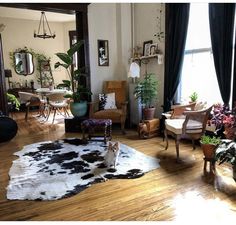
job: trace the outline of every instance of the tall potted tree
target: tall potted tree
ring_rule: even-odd
[[[81,72],[82,68],[79,68],[75,70],[72,68],[73,64],[73,55],[78,52],[83,43],[83,42],[79,41],[81,42],[76,43],[73,45],[71,47],[67,52],[68,53],[55,53],[62,62],[56,62],[54,66],[56,68],[61,67],[65,68],[67,72],[70,79],[70,82],[66,82],[71,85],[72,94],[68,94],[64,96],[71,99],[72,99],[70,106],[71,113],[76,117],[80,117],[85,115],[87,111],[87,102],[83,99],[86,95],[88,96],[92,95],[91,91],[90,90],[79,83],[80,79],[81,75],[82,76]]]
[[[157,88],[158,84],[157,80],[153,77],[155,74],[151,73],[144,75],[144,79],[138,82],[137,86],[135,88],[134,92],[135,98],[139,99],[142,105],[143,109],[143,115],[145,120],[150,120],[154,118],[155,110],[155,108],[153,104],[154,99],[156,99],[157,95]]]

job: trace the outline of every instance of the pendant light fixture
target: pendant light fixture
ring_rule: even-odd
[[[35,30],[34,32],[34,38],[44,38],[42,39],[53,38],[53,40],[56,36],[54,31],[54,33],[53,35],[49,26],[49,24],[47,20],[45,12],[41,12],[41,14],[38,30],[37,35]]]

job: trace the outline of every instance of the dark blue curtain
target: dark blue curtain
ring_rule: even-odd
[[[231,87],[232,58],[233,46],[234,17],[235,13],[235,3],[209,3],[209,17],[211,38],[213,54],[215,68],[219,87],[224,104],[228,105],[229,103]]]
[[[188,3],[166,3],[166,21],[165,25],[166,29],[165,48],[165,67],[164,90],[164,111],[169,111],[176,91],[180,80],[180,75],[182,68],[187,32],[189,16],[189,12],[190,4]]]

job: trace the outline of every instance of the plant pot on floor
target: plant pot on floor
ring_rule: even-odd
[[[153,107],[151,108],[143,108],[143,115],[145,120],[152,120],[154,117],[155,112],[155,108]]]
[[[81,117],[86,115],[87,111],[87,102],[85,101],[83,102],[71,102],[70,104],[70,108],[71,112],[74,117]]]
[[[201,147],[203,151],[204,155],[206,159],[213,159],[215,154],[215,152],[217,145],[209,144],[202,144],[201,142]]]

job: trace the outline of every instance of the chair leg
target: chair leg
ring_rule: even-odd
[[[179,153],[179,144],[180,138],[177,136],[175,140],[176,148],[176,153],[177,157],[176,161],[179,162],[180,162]]]
[[[165,150],[169,149],[168,148],[168,139],[167,130],[165,128],[164,133],[164,137],[166,141],[166,145]]]
[[[25,121],[27,121],[29,112],[29,107],[26,108]]]
[[[50,106],[48,110],[49,110],[46,120],[47,121],[48,121],[51,111],[51,107]]]
[[[125,135],[126,134],[125,127],[125,122],[121,122],[121,126],[122,134]]]
[[[193,140],[192,138],[192,142],[193,150],[195,150],[196,149],[195,142],[194,138]]]
[[[57,109],[57,108],[54,109],[53,121],[52,119],[52,125],[54,122],[55,117]]]

